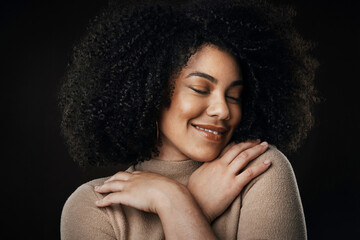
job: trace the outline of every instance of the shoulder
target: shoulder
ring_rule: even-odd
[[[250,163],[249,166],[255,165],[265,161],[265,160],[269,160],[271,161],[271,165],[269,169],[266,172],[259,176],[261,179],[261,176],[265,176],[270,177],[270,175],[273,175],[278,177],[287,175],[288,176],[294,176],[294,172],[291,164],[285,155],[273,145],[269,145],[269,146],[268,150],[261,155]]]
[[[74,203],[78,204],[80,199],[82,203],[89,203],[89,201],[94,201],[90,203],[92,203],[99,199],[103,199],[103,194],[100,194],[94,191],[95,186],[96,186],[104,184],[105,181],[111,177],[112,176],[107,176],[109,177],[105,177],[92,180],[85,183],[80,186],[70,195],[65,204],[64,209],[73,203]],[[125,171],[129,172],[133,172],[135,167],[131,166]]]
[[[67,206],[73,203],[79,204],[80,203],[86,203],[92,200],[96,200],[100,198],[101,198],[101,194],[95,193],[94,188],[95,186],[103,184],[106,179],[109,179],[107,178],[100,178],[88,182],[83,184],[76,189],[69,197],[66,202],[64,208],[69,207]]]
[[[103,198],[105,195],[95,192],[94,187],[103,184],[109,177],[104,178],[98,178],[83,184],[76,189],[68,198],[64,205],[61,216],[61,239],[65,240],[80,239],[120,239],[124,230],[124,226],[126,225],[126,218],[122,208],[120,205],[105,207],[107,208],[100,208],[95,205],[96,201]],[[134,167],[130,167],[125,171],[134,172]]]
[[[81,211],[81,209],[86,209],[93,208],[98,209],[100,208],[96,207],[95,202],[96,201],[103,198],[105,194],[101,194],[94,191],[95,186],[96,186],[104,184],[105,181],[111,177],[102,177],[104,178],[100,178],[89,181],[83,184],[76,189],[69,197],[66,201],[64,206],[63,208],[62,217],[67,215],[70,212],[74,212],[74,210],[79,211]],[[131,166],[125,171],[129,172],[133,172],[135,167]]]
[[[62,211],[61,218],[61,239],[83,239],[88,237],[92,234],[97,234],[96,230],[98,227],[102,229],[107,229],[107,232],[111,232],[111,228],[108,226],[106,226],[108,215],[104,208],[99,208],[94,204],[98,199],[102,198],[102,195],[95,192],[94,189],[95,186],[103,183],[107,178],[101,178],[83,184],[74,191],[69,197],[65,203]]]
[[[239,230],[239,236],[245,239],[306,239],[306,228],[304,215],[300,196],[294,172],[290,163],[286,156],[282,153],[274,146],[270,146],[268,150],[252,162],[251,165],[260,163],[268,159],[272,164],[268,170],[254,179],[245,187],[240,195],[241,201],[241,209]]]
[[[272,166],[274,166],[277,168],[283,166],[281,167],[291,168],[291,165],[289,161],[285,155],[279,150],[278,150],[276,146],[270,144],[268,150],[258,157],[255,161],[255,162],[264,161],[267,159],[268,159],[272,162]]]
[[[94,191],[94,187],[103,183],[107,178],[100,178],[88,182],[83,184],[76,189],[69,197],[66,201],[63,208],[62,215],[62,220],[64,220],[64,218],[71,217],[76,213],[74,212],[79,213],[85,209],[94,208],[96,208],[95,203],[97,200],[102,198],[102,195]]]
[[[249,191],[253,191],[255,189],[259,189],[263,194],[268,193],[277,193],[285,191],[294,195],[299,195],[298,190],[295,174],[291,164],[285,155],[274,146],[270,145],[268,150],[250,163],[247,167],[262,163],[266,160],[270,160],[271,164],[270,168],[265,172],[256,178],[251,181],[245,188],[243,192],[244,197]]]

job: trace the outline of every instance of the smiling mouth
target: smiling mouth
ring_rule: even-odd
[[[200,127],[196,125],[194,125],[195,128],[208,132],[218,135],[224,134],[216,131],[215,131],[205,128]]]
[[[225,134],[227,131],[227,129],[220,127],[209,125],[199,125],[191,124],[195,129],[199,131],[200,134],[210,140],[215,141],[221,141],[225,135]]]

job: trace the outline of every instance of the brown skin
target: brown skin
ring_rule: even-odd
[[[243,86],[238,84],[242,78],[240,69],[233,56],[213,46],[203,46],[191,59],[175,81],[175,88],[170,107],[163,111],[160,121],[160,128],[163,144],[160,148],[159,160],[176,161],[190,159],[206,162],[191,175],[187,186],[155,173],[145,172],[120,172],[114,175],[101,186],[96,187],[95,191],[109,194],[95,204],[99,207],[104,207],[113,204],[123,204],[141,210],[158,214],[162,223],[166,239],[200,239],[216,239],[210,225],[211,221],[221,214],[241,191],[246,184],[254,178],[268,169],[270,162],[265,162],[247,169],[246,171],[240,172],[247,164],[268,149],[267,143],[259,144],[260,141],[252,141],[236,144],[228,144],[234,130],[241,119],[241,102],[234,100],[240,97]],[[215,133],[203,132],[195,128],[194,124],[199,124],[226,129],[221,135]],[[213,82],[206,78],[190,75],[195,72],[204,73],[217,80]]]
[[[269,145],[265,142],[259,144],[259,141],[251,141],[237,144],[231,144],[222,152],[221,157],[213,161],[205,163],[190,176],[187,187],[201,208],[209,223],[210,223],[217,217],[223,213],[245,186],[248,182],[268,169],[270,162],[265,162],[249,168],[242,172],[241,171],[249,162],[264,152],[265,152]]]
[[[241,71],[234,57],[228,53],[220,50],[216,47],[211,45],[202,47],[197,53],[192,56],[175,81],[175,89],[171,101],[170,107],[163,110],[159,123],[160,127],[162,146],[159,147],[160,154],[158,158],[169,161],[191,159],[198,161],[205,162],[215,159],[230,140],[234,130],[241,120],[241,102],[234,100],[240,98],[243,87],[242,85],[233,85],[242,80]],[[202,135],[193,125],[201,125],[219,126],[228,130],[221,136],[221,141],[212,141]],[[214,79],[215,83],[205,77],[197,76],[194,73],[200,73],[205,74]]]

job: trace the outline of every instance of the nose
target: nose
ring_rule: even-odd
[[[208,116],[212,117],[216,117],[220,120],[229,120],[230,118],[230,111],[228,105],[224,96],[217,96],[219,97],[215,97],[211,100],[206,112],[207,112]]]

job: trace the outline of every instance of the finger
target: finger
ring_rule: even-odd
[[[102,199],[99,200],[95,202],[96,206],[100,207],[104,207],[109,206],[112,204],[121,204],[123,200],[122,199],[124,194],[121,192],[115,192],[117,193],[112,193],[107,195],[107,196]]]
[[[219,157],[222,157],[231,147],[235,145],[235,142],[232,142],[226,146],[219,155]]]
[[[95,187],[95,191],[99,193],[103,193],[116,192],[122,191],[124,188],[125,182],[120,180],[114,180]]]
[[[124,181],[129,180],[132,175],[132,174],[128,172],[121,171],[117,173],[111,177],[107,180],[106,179],[105,183],[116,180],[122,180]]]
[[[260,142],[257,140],[255,141],[249,141],[240,143],[233,146],[226,152],[222,158],[222,162],[223,161],[228,164],[229,164],[243,151],[249,148],[254,146]]]
[[[257,166],[250,167],[248,168],[236,177],[236,181],[238,182],[240,188],[243,189],[244,186],[250,182],[250,181],[264,172],[270,167],[271,163],[271,161],[269,160],[265,160],[264,162],[256,165]]]
[[[263,142],[263,143],[256,145],[243,151],[231,162],[230,162],[229,166],[232,172],[236,174],[240,172],[240,170],[244,168],[248,163],[256,158],[267,150],[268,146],[267,142]]]

